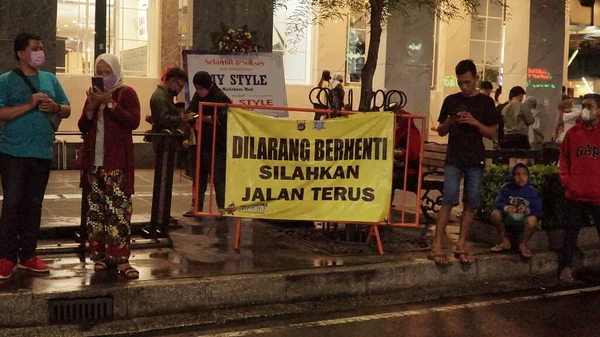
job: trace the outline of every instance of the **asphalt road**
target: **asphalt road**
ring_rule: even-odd
[[[446,337],[546,337],[550,336],[565,337],[570,336],[585,337],[600,336],[600,286],[589,286],[584,288],[551,292],[525,293],[438,302],[374,309],[349,313],[334,313],[322,316],[286,319],[234,326],[226,326],[214,331],[201,330],[175,334],[171,337],[204,337],[208,336],[221,337],[317,337],[375,337],[390,336],[415,337],[419,336]]]

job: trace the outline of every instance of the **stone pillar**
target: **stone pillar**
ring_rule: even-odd
[[[161,57],[160,68],[161,74],[164,69],[169,66],[181,66],[181,50],[179,42],[180,41],[179,22],[178,0],[161,0]]]
[[[530,19],[528,69],[532,73],[528,80],[527,94],[538,98],[538,102],[545,102],[546,108],[546,115],[543,121],[542,126],[546,140],[550,140],[557,115],[557,106],[561,99],[561,91],[563,80],[564,62],[566,62],[564,55],[565,41],[565,0],[531,0]]]
[[[257,3],[269,3],[269,1],[247,0],[194,0],[193,11],[193,48],[196,50],[213,50],[212,32],[221,32],[221,22],[231,28],[240,28],[246,24],[251,32],[255,32],[254,41],[262,47],[261,52],[272,52],[273,16],[273,11],[272,7],[266,10],[259,9]]]
[[[503,92],[499,99],[502,103],[508,100],[509,96],[509,92],[512,87],[519,86],[526,88],[527,80],[527,72],[529,51],[530,9],[530,0],[507,0],[508,10],[508,17],[506,22],[505,31],[504,63],[503,66]]]
[[[46,63],[42,70],[49,71],[54,73],[56,69],[56,60],[57,56],[56,43],[57,0],[36,0],[34,5],[28,4],[27,6],[23,0],[2,0],[0,3],[0,72],[3,73],[14,68],[16,64],[16,61],[13,50],[13,42],[15,37],[22,32],[27,32],[39,35],[42,38],[46,57]],[[64,51],[58,53],[64,58]]]
[[[460,91],[456,82],[455,71],[455,66],[462,60],[470,58],[470,41],[471,19],[463,10],[458,18],[446,22],[438,21],[435,43],[437,44],[436,61],[436,66],[434,70],[434,85],[431,91],[431,102],[430,109],[431,119],[434,125],[438,125],[437,121],[440,113],[441,107],[446,96]],[[437,132],[430,131],[433,136],[437,137]]]
[[[387,44],[385,80],[385,88],[389,90],[393,89],[403,91],[407,96],[408,102],[405,109],[414,114],[425,116],[427,124],[429,122],[430,94],[432,79],[432,65],[434,46],[434,19],[425,11],[416,11],[408,17],[397,15],[390,18],[387,27]]]

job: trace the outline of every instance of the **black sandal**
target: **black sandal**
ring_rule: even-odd
[[[447,255],[442,253],[443,254],[432,254],[427,256],[428,259],[434,261],[437,266],[451,266],[453,263],[448,259]]]
[[[118,268],[118,272],[128,279],[131,280],[138,279],[139,277],[139,271],[131,266],[129,265],[128,267],[124,268]]]
[[[473,257],[470,253],[460,251],[462,252],[456,252],[454,253],[454,257],[459,261],[461,265],[471,265],[475,262],[475,258],[471,259],[468,258]]]
[[[108,265],[103,261],[98,261],[94,263],[94,270],[95,272],[99,272],[104,271],[108,269]]]

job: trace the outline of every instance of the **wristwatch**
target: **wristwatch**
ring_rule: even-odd
[[[115,105],[114,101],[111,101],[111,102],[107,104],[107,108],[111,110],[115,107],[116,103]]]

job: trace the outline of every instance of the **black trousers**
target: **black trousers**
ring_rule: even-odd
[[[215,189],[217,207],[220,209],[225,209],[225,185],[226,163],[226,154],[223,152],[215,152],[214,178],[214,191]],[[201,152],[201,157],[199,177],[195,177],[196,173],[194,169],[194,179],[200,179],[199,184],[199,190],[197,196],[200,207],[203,207],[205,194],[210,180],[212,156],[210,150]],[[189,150],[193,151],[192,162],[193,167],[195,167],[196,161],[196,147],[194,147]]]
[[[27,260],[35,254],[41,221],[42,205],[50,174],[51,160],[32,158],[20,158],[0,153],[0,174],[3,191],[3,200],[0,221],[0,257],[16,263],[18,259]]]
[[[562,269],[566,267],[572,268],[574,252],[577,247],[580,229],[585,225],[587,215],[591,211],[595,219],[595,223],[598,234],[600,235],[600,205],[596,205],[575,201],[568,201],[567,220],[567,228],[565,232],[563,251],[562,251],[560,264]]]

